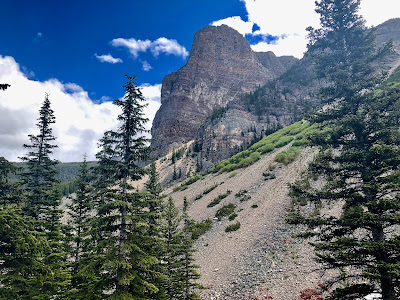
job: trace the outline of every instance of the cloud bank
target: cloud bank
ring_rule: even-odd
[[[103,102],[104,98],[97,101],[90,99],[87,92],[77,84],[71,83],[63,83],[56,79],[50,79],[43,82],[31,80],[25,75],[16,61],[10,56],[0,56],[0,82],[12,84],[6,91],[0,91],[0,155],[11,161],[18,161],[18,157],[26,155],[27,151],[21,146],[25,143],[29,143],[28,134],[37,134],[37,125],[38,112],[44,100],[45,92],[50,94],[49,98],[56,118],[56,122],[53,127],[53,133],[57,138],[56,143],[59,147],[54,150],[54,157],[62,162],[77,161],[82,161],[83,155],[87,154],[89,160],[94,160],[97,150],[97,142],[106,130],[116,129],[118,125],[117,116],[120,112],[118,107],[109,102]],[[161,85],[153,85],[146,84],[140,87],[148,105],[144,112],[149,121],[145,128],[150,129],[154,116],[160,105]]]
[[[179,44],[176,40],[172,39],[168,39],[164,37],[161,37],[154,41],[146,40],[137,40],[133,38],[129,39],[119,38],[113,39],[110,44],[115,47],[123,47],[127,48],[134,58],[138,58],[140,52],[146,52],[149,50],[156,58],[162,53],[169,55],[174,55],[186,59],[189,54],[185,47]]]
[[[233,28],[245,36],[252,37],[248,40],[260,40],[250,46],[256,51],[273,51],[277,56],[288,55],[292,55],[296,57],[301,58],[306,50],[307,40],[307,33],[305,29],[309,26],[319,27],[319,15],[314,11],[315,7],[315,0],[282,0],[278,1],[266,0],[241,0],[244,4],[248,14],[246,22],[237,16],[231,17],[213,22],[212,25],[218,26],[224,24]],[[360,14],[364,16],[368,26],[376,26],[391,18],[400,17],[400,5],[398,0],[361,0]],[[269,39],[270,36],[277,37],[274,39]]]

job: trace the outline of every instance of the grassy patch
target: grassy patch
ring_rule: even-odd
[[[240,222],[237,221],[236,223],[228,225],[225,229],[225,232],[229,232],[236,231],[240,228],[241,225]]]

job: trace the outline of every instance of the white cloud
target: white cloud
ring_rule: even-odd
[[[378,0],[380,1],[372,0],[362,0],[361,3],[360,14],[363,15],[367,22],[367,26],[375,26],[380,24],[392,18],[400,18],[400,2],[397,0]]]
[[[146,40],[137,40],[133,38],[129,39],[118,38],[111,41],[111,45],[115,47],[126,47],[136,60],[140,52],[146,52],[150,50],[154,57],[158,57],[160,53],[164,53],[168,55],[172,54],[173,55],[180,56],[185,59],[189,54],[185,47],[179,44],[176,40],[172,39],[168,39],[164,37],[161,37],[154,41]]]
[[[53,128],[54,134],[57,138],[56,143],[59,147],[54,152],[54,157],[62,161],[81,161],[84,153],[88,155],[88,160],[93,160],[97,151],[97,142],[103,135],[104,131],[116,128],[118,124],[117,117],[120,111],[118,107],[109,102],[99,101],[99,104],[94,103],[89,97],[87,92],[78,85],[73,83],[62,84],[58,79],[51,79],[43,82],[31,80],[23,73],[17,62],[11,57],[0,56],[0,81],[11,84],[10,88],[0,92],[0,155],[11,161],[17,161],[17,157],[26,155],[26,150],[21,146],[25,143],[29,143],[28,134],[37,134],[36,124],[40,107],[44,100],[45,91],[50,94],[49,98],[56,117],[56,122]],[[143,85],[143,93],[149,105],[145,111],[146,117],[150,119],[145,128],[150,129],[153,118],[160,105],[160,95],[161,85]]]
[[[189,54],[185,47],[181,46],[175,39],[171,40],[164,37],[160,37],[152,43],[151,47],[151,51],[155,57],[158,57],[160,53],[164,53],[168,55],[172,54],[173,55],[180,56],[185,59]]]
[[[113,64],[120,63],[124,62],[119,58],[114,58],[113,56],[109,54],[105,55],[99,55],[95,54],[95,57],[101,62],[105,62]]]
[[[148,71],[152,69],[152,66],[145,60],[146,61],[142,61],[142,68],[144,71]]]
[[[139,52],[146,52],[149,48],[151,46],[151,42],[150,40],[146,40],[142,41],[143,40],[137,40],[133,38],[129,39],[117,38],[118,39],[114,39],[111,41],[111,45],[115,47],[124,47],[128,48],[131,54],[136,58],[138,57]]]
[[[277,56],[286,55],[293,55],[301,59],[306,49],[307,41],[307,33],[305,29],[309,26],[319,27],[319,16],[315,11],[315,0],[282,0],[278,1],[266,0],[241,0],[245,5],[248,15],[248,22],[242,20],[237,16],[216,21],[212,25],[218,25],[225,24],[235,29],[243,35],[252,33],[252,29],[250,25],[256,24],[261,28],[253,34],[267,34],[275,36],[280,36],[276,43],[270,44],[263,42],[251,46],[256,51],[273,51]],[[400,17],[400,2],[397,0],[361,0],[360,14],[364,16],[369,26],[373,25],[377,25],[391,18]]]
[[[246,22],[242,20],[239,16],[235,16],[231,17],[219,20],[212,23],[213,26],[227,25],[232,28],[233,28],[243,35],[252,33],[252,29],[254,24],[253,22]]]

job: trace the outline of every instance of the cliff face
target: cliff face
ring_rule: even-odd
[[[292,57],[276,57],[272,52],[258,53],[253,51],[242,35],[227,26],[214,27],[208,26],[196,33],[190,55],[187,64],[178,71],[166,76],[162,83],[161,107],[153,122],[152,135],[155,140],[153,146],[159,149],[159,154],[163,156],[169,148],[178,146],[195,138],[207,166],[230,156],[278,127],[289,125],[299,118],[309,109],[319,104],[319,99],[313,94],[319,87],[320,82],[315,79],[312,64],[305,58],[298,60]],[[394,51],[376,64],[379,70],[391,71],[400,65],[400,19],[391,19],[375,28],[377,48],[390,40],[393,41]],[[222,114],[215,109],[226,107]]]
[[[202,29],[195,34],[189,58],[185,66],[173,73],[166,76],[162,82],[161,100],[162,104],[153,121],[152,134],[154,141],[152,145],[158,149],[159,154],[164,154],[170,147],[179,145],[195,138],[200,127],[214,109],[225,106],[240,98],[243,93],[249,92],[268,81],[277,77],[287,70],[297,60],[293,57],[276,57],[272,52],[260,53],[254,52],[243,36],[228,26],[223,25],[218,27],[208,26]]]

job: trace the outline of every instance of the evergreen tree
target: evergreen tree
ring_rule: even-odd
[[[115,100],[114,104],[122,108],[122,113],[117,117],[121,124],[117,131],[107,131],[100,142],[101,150],[98,154],[99,165],[103,167],[99,169],[101,176],[108,175],[107,186],[102,189],[101,194],[95,195],[102,200],[98,204],[95,224],[97,232],[91,236],[97,235],[100,239],[94,248],[86,271],[91,271],[100,274],[96,279],[96,283],[93,289],[102,294],[103,299],[151,299],[151,294],[159,291],[153,281],[149,281],[148,275],[154,265],[158,263],[157,259],[146,251],[146,247],[149,243],[149,227],[148,201],[149,194],[136,192],[134,188],[130,182],[140,179],[145,172],[138,164],[140,160],[146,159],[149,151],[148,140],[141,134],[145,132],[144,124],[147,120],[143,115],[143,95],[134,81],[135,77],[126,76],[128,81],[124,86],[126,92],[123,100]]]
[[[15,173],[19,170],[13,164],[7,161],[4,157],[0,157],[0,205],[13,204],[21,203],[23,198],[22,192],[19,188],[17,183],[9,183],[9,173]]]
[[[93,206],[92,201],[92,187],[90,184],[90,176],[85,154],[83,162],[80,165],[80,169],[79,174],[76,180],[76,195],[69,198],[72,204],[67,205],[69,218],[68,222],[69,228],[69,254],[71,262],[71,268],[72,274],[71,283],[72,289],[68,292],[73,295],[73,298],[77,299],[80,295],[84,294],[84,299],[86,299],[86,288],[87,290],[85,279],[82,278],[81,271],[83,267],[81,259],[84,256],[89,252],[91,244],[88,243],[91,220],[91,214]]]
[[[326,209],[331,205],[342,207],[340,215],[320,214],[308,214],[298,206],[293,213],[291,221],[298,224],[306,224],[309,230],[302,236],[315,238],[313,244],[316,252],[317,259],[327,267],[341,271],[329,299],[359,299],[379,287],[384,300],[399,299],[400,236],[391,232],[395,226],[399,224],[400,212],[400,173],[398,167],[400,163],[400,144],[398,108],[400,104],[399,90],[377,90],[370,92],[380,80],[373,77],[373,70],[370,64],[377,55],[374,51],[372,32],[365,27],[363,19],[357,13],[361,1],[353,0],[323,0],[316,3],[317,11],[321,16],[321,29],[309,29],[310,35],[309,55],[316,55],[313,57],[319,77],[326,80],[326,85],[321,91],[322,97],[329,105],[314,118],[324,130],[311,138],[312,145],[320,147],[320,154],[309,167],[310,178],[321,177],[325,183],[322,188],[310,183],[309,177],[291,187],[291,195],[296,203],[307,202]]]
[[[200,299],[193,289],[198,288],[202,288],[202,286],[194,282],[201,277],[197,270],[200,266],[194,264],[194,259],[193,255],[195,251],[193,244],[191,226],[190,227],[191,222],[187,212],[188,208],[188,202],[186,197],[184,197],[183,218],[184,224],[183,231],[183,235],[182,248],[184,265],[183,268],[183,273],[184,295],[182,299],[189,300]]]
[[[1,246],[0,257],[0,299],[50,299],[49,295],[42,292],[47,283],[43,283],[42,279],[47,272],[52,272],[42,262],[43,254],[48,251],[49,245],[44,235],[36,230],[38,221],[31,217],[25,215],[19,207],[15,205],[0,205],[0,242]]]
[[[24,148],[30,149],[27,156],[19,158],[26,163],[26,169],[20,174],[22,183],[27,193],[28,202],[26,208],[28,215],[33,216],[36,220],[42,219],[47,212],[49,207],[54,206],[54,202],[60,199],[53,199],[52,191],[58,182],[55,178],[57,172],[54,167],[59,162],[50,158],[50,154],[52,153],[52,149],[58,146],[51,143],[56,139],[53,135],[51,125],[55,123],[54,113],[50,106],[48,94],[46,94],[44,102],[39,111],[40,116],[37,125],[39,131],[39,135],[29,135],[31,145],[24,144]]]
[[[36,225],[39,232],[44,234],[47,239],[49,246],[43,254],[41,261],[43,274],[42,272],[36,279],[41,288],[41,299],[47,299],[52,296],[61,294],[63,290],[69,283],[69,277],[65,263],[66,254],[63,248],[63,241],[64,237],[61,231],[61,218],[62,212],[59,208],[61,195],[58,185],[59,181],[55,179],[56,171],[54,167],[59,161],[49,158],[53,148],[58,147],[52,143],[55,139],[52,133],[51,125],[55,123],[55,117],[51,108],[48,94],[46,94],[44,102],[39,111],[40,116],[37,125],[39,131],[39,135],[28,135],[32,144],[23,146],[30,150],[26,157],[20,158],[26,162],[26,168],[20,175],[22,183],[26,193],[27,200],[24,209],[27,215],[32,217],[37,221]]]
[[[162,259],[165,272],[167,279],[164,284],[166,299],[170,300],[185,299],[185,255],[183,241],[184,243],[184,236],[182,231],[180,228],[180,223],[181,219],[178,211],[174,204],[173,199],[169,197],[164,216],[165,218],[165,223],[162,228],[163,236],[165,240],[165,246]]]

